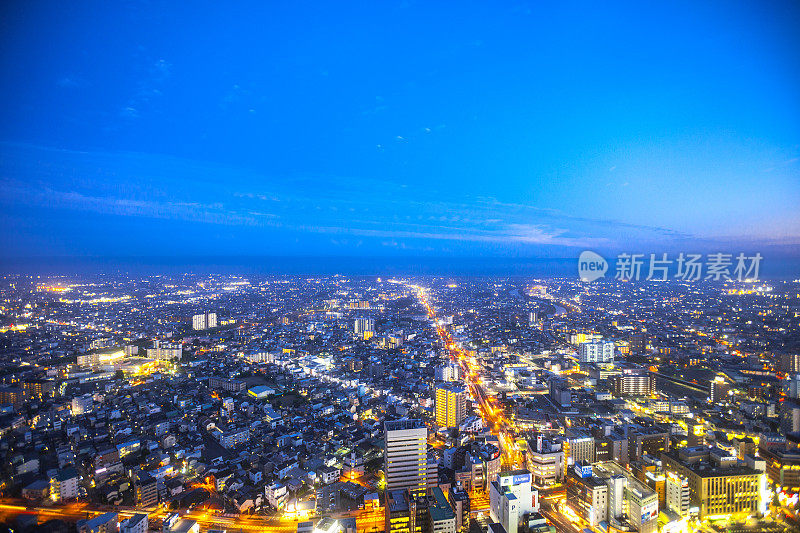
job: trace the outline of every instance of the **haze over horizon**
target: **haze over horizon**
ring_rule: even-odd
[[[365,5],[242,3],[238,10],[208,2],[187,7],[144,3],[6,3],[0,10],[0,95],[0,165],[3,259],[39,257],[245,256],[391,258],[569,258],[588,248],[610,255],[619,252],[762,252],[767,258],[800,261],[800,15],[798,3],[676,3],[664,6],[576,3],[567,8],[518,2],[501,6],[476,3],[432,6],[405,1]]]

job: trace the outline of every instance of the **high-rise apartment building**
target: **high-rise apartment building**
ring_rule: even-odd
[[[613,341],[595,340],[587,342],[583,342],[579,344],[578,355],[578,359],[581,363],[604,362],[611,362],[614,358],[614,352],[615,346]]]
[[[365,336],[374,332],[374,319],[370,318],[361,317],[354,319],[354,332],[358,335]]]
[[[778,370],[787,374],[795,374],[800,373],[800,353],[783,353],[779,355]]]
[[[435,376],[436,380],[449,382],[452,381],[458,381],[460,376],[460,366],[455,362],[452,361],[445,364],[437,366],[435,370]]]
[[[650,373],[647,368],[625,368],[619,375],[611,377],[611,391],[616,397],[631,396],[651,396],[656,390],[656,381],[655,376]]]
[[[466,418],[466,407],[467,393],[466,389],[463,385],[453,384],[444,384],[437,386],[435,399],[436,421],[437,425],[441,427],[456,427]]]
[[[216,313],[203,313],[199,314],[193,315],[192,319],[193,329],[196,330],[200,330],[211,329],[217,327],[217,317]]]

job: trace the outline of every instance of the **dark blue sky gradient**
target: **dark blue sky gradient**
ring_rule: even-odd
[[[5,229],[0,240],[5,257],[50,256],[207,255],[501,257],[572,257],[585,248],[603,251],[761,251],[767,255],[800,258],[800,5],[794,2],[577,3],[405,2],[357,3],[240,2],[5,2],[0,10],[0,217]]]

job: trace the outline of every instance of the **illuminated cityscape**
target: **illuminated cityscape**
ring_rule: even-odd
[[[90,279],[7,276],[3,279],[2,446],[7,459],[2,482],[2,515],[7,520],[68,521],[91,532],[156,527],[165,531],[247,530],[466,531],[481,527],[531,531],[696,531],[714,524],[756,525],[764,532],[796,528],[800,470],[800,415],[797,367],[800,333],[800,284],[795,281],[651,284],[610,280],[588,284],[577,279],[215,276],[102,276]],[[197,315],[214,311],[218,325],[197,329]]]
[[[800,0],[592,2],[382,0],[378,2],[4,0],[0,10],[0,533],[800,533]]]

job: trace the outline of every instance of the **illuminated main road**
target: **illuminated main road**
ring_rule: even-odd
[[[146,511],[118,507],[92,508],[86,503],[74,503],[57,506],[26,506],[22,500],[0,500],[0,520],[9,523],[11,518],[21,514],[38,515],[40,522],[53,519],[59,519],[69,522],[75,522],[81,519],[90,518],[106,512],[116,512],[121,519],[128,518],[134,514],[147,512]],[[257,515],[240,515],[236,517],[221,516],[210,512],[196,510],[180,514],[182,518],[196,521],[202,530],[215,529],[229,529],[247,532],[296,532],[297,523],[306,519],[270,518]],[[369,532],[383,529],[385,524],[384,508],[380,507],[374,510],[361,510],[330,514],[334,518],[356,518],[358,532]],[[146,513],[151,523],[162,520],[169,513],[160,509]]]
[[[499,440],[505,466],[516,468],[520,467],[520,457],[515,448],[515,443],[511,424],[500,409],[494,407],[481,382],[480,369],[471,359],[469,355],[455,343],[449,331],[444,326],[436,326],[437,333],[447,349],[452,360],[459,364],[464,375],[472,396],[478,401],[478,411],[484,423]],[[435,323],[436,319],[435,311],[428,301],[423,288],[413,286],[430,319]]]

